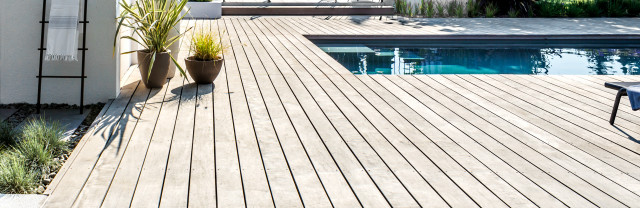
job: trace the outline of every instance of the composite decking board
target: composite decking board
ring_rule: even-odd
[[[611,99],[613,101],[608,106],[611,108],[603,111],[608,111],[610,114],[612,104],[616,94],[617,94],[617,91],[606,88],[602,86],[606,82],[605,80],[599,81],[600,79],[596,78],[592,78],[583,76],[574,76],[576,77],[568,76],[562,76],[568,79],[577,81],[586,85],[590,87],[597,88],[603,88],[605,94],[602,95]],[[626,112],[621,114],[618,117],[627,121],[631,122],[633,127],[637,127],[638,121],[640,121],[640,114],[634,113],[630,108],[630,103],[625,100],[629,100],[624,98],[625,102],[620,103],[624,106],[619,112]],[[637,81],[639,80],[629,79],[623,79],[620,81]],[[634,130],[636,129],[630,127],[626,128]],[[634,132],[640,132],[638,129]],[[616,122],[616,126],[620,124]]]
[[[628,139],[621,140],[610,138],[606,138],[609,140],[623,147],[627,148],[637,154],[639,154],[640,152],[640,146],[637,146],[637,144],[634,140]],[[584,92],[581,92],[581,94],[572,94],[576,91],[580,91],[578,90],[573,91],[572,87],[565,86],[563,82],[558,84],[554,86],[560,86],[564,88],[565,89],[559,89],[560,92],[565,92],[563,93],[567,96],[578,96],[577,100],[578,98],[579,100],[581,96],[583,100],[588,97],[589,97],[589,94],[585,94]],[[524,77],[522,78],[526,78],[530,81],[538,83],[541,85],[547,84],[548,82],[543,81],[544,77],[538,77],[538,79],[531,79],[531,77]],[[640,138],[639,136],[635,136],[634,132],[628,132],[629,136],[629,137],[636,138]],[[611,105],[613,105],[613,101],[610,101]],[[568,88],[572,91],[567,91],[567,87]],[[623,135],[628,133],[622,132]],[[621,133],[618,130],[617,133]],[[556,89],[551,89],[554,90]]]
[[[388,145],[380,133],[360,115],[352,104],[343,97],[336,97],[339,92],[334,89],[326,80],[317,80],[311,72],[306,70],[318,71],[318,68],[298,50],[292,44],[286,37],[281,36],[281,42],[294,56],[297,61],[304,66],[296,70],[298,77],[311,89],[312,93],[322,93],[330,96],[321,98],[324,102],[320,102],[329,118],[334,124],[339,133],[345,138],[352,138],[345,141],[352,152],[357,156],[356,158],[368,171],[370,175],[386,197],[392,206],[417,206],[414,196],[410,194],[406,188],[407,181],[403,181],[397,176],[403,172],[396,173],[391,171],[388,163],[383,158],[394,152],[388,151],[382,152],[375,146]],[[398,157],[397,164],[407,163]],[[403,171],[413,171],[409,166]],[[281,30],[276,32],[281,34],[285,31]],[[358,158],[368,158],[368,160],[362,160]],[[353,119],[354,116],[363,119]],[[350,109],[345,111],[345,107]]]
[[[161,111],[147,153],[134,194],[131,204],[132,207],[141,207],[145,206],[154,207],[159,207],[163,189],[169,156],[172,144],[172,138],[176,122],[182,91],[182,86],[186,83],[184,78],[179,75],[177,71],[174,77],[167,85],[168,89],[164,98]],[[184,50],[181,50],[176,58],[177,60],[181,60],[188,55]],[[189,22],[185,21],[181,26],[183,31],[189,26]],[[183,39],[180,43],[181,47],[188,47]]]
[[[160,207],[185,207],[188,205],[189,183],[191,164],[191,158],[193,142],[193,135],[195,107],[197,87],[183,79],[183,84],[178,86],[177,88],[173,88],[171,92],[175,94],[180,94],[180,96],[176,96],[174,102],[177,102],[176,116],[174,122],[173,131],[167,134],[171,137],[169,152],[166,158],[166,163],[162,164],[166,166],[165,169],[160,198]],[[187,21],[187,27],[193,27],[196,21]],[[184,57],[185,52],[180,50],[179,57]],[[180,80],[180,75],[173,78],[176,79]]]
[[[263,103],[266,107],[265,110],[271,120],[272,130],[276,137],[276,141],[279,146],[286,162],[289,176],[280,176],[286,178],[291,177],[302,201],[302,205],[313,207],[331,206],[331,202],[326,191],[320,181],[314,168],[312,167],[305,149],[297,140],[298,136],[286,113],[282,103],[268,73],[265,68],[269,68],[273,70],[277,68],[272,59],[268,56],[266,51],[258,39],[257,35],[253,33],[247,22],[241,20],[239,24],[247,36],[248,44],[252,47],[246,47],[247,57],[252,55],[259,58],[248,60],[255,62],[252,66],[251,74],[247,73],[243,76],[253,76],[260,93]],[[288,197],[295,199],[291,194]],[[274,194],[281,194],[276,191]],[[261,56],[257,54],[266,54]],[[279,172],[286,175],[287,173]]]
[[[290,71],[292,70],[279,51],[274,46],[272,42],[274,36],[269,33],[264,32],[268,30],[261,24],[256,24],[256,21],[247,22],[252,28],[262,45],[268,53],[269,57],[265,57],[273,60],[276,67],[265,69],[270,71],[277,70],[277,72],[268,72],[271,83],[274,87],[282,103],[284,108],[296,131],[296,134],[308,157],[318,177],[321,181],[331,202],[335,206],[357,207],[362,205],[354,193],[353,189],[347,180],[344,173],[338,166],[336,160],[328,149],[327,145],[320,137],[318,130],[309,118],[312,116],[318,116],[319,111],[317,105],[313,103],[311,98],[305,90],[301,87],[302,83],[295,80],[290,81],[284,78],[284,76],[293,76],[291,71],[283,75],[282,71]],[[307,110],[303,109],[304,105]]]
[[[307,19],[301,19],[297,21],[298,25],[310,27],[313,29],[312,32],[308,32],[307,34],[329,34],[331,33],[331,29],[327,29],[323,24],[318,24],[320,23],[316,22],[320,20],[316,18],[309,18]]]
[[[599,101],[601,103],[609,105],[613,105],[613,101],[615,98],[615,90],[611,90],[602,86],[602,89],[596,88],[591,86],[583,87],[587,85],[576,82],[570,82],[552,77],[541,77],[538,81],[544,81],[550,83],[563,89],[591,99]],[[621,102],[622,108],[619,109],[620,112],[630,113],[634,112],[630,108],[628,102]]]
[[[56,176],[47,187],[47,188],[43,194],[47,195],[51,195],[51,194],[56,188],[66,173],[70,168],[70,167],[78,156],[89,139],[85,139],[84,136],[78,143],[62,167],[61,167]],[[99,123],[105,119],[104,115],[108,110],[113,102],[113,100],[108,100],[105,104],[101,111],[97,114],[95,119],[90,126],[91,128],[87,130],[86,136],[94,132],[97,127]]]
[[[470,84],[461,80],[451,81],[456,80],[454,76],[430,76],[425,78],[429,78],[448,86],[453,90],[466,97],[476,103],[485,107],[504,119],[514,123],[518,123],[522,129],[526,129],[530,133],[540,139],[547,139],[545,142],[553,142],[548,139],[555,137],[541,128],[536,127],[518,116],[523,114],[521,109],[497,96],[485,91],[479,90],[470,91],[466,89],[473,89]],[[615,205],[619,206],[623,205],[616,199],[594,186],[588,181],[579,177],[576,173],[568,174],[560,168],[550,168],[545,170],[550,173],[555,173],[554,178],[560,180],[565,184],[584,197],[594,203],[600,206],[604,205],[611,206]],[[538,124],[546,124],[546,122],[541,122]],[[556,145],[560,143],[550,143]],[[525,112],[526,115],[531,115]],[[594,201],[596,199],[599,201]]]
[[[122,117],[117,125],[117,129],[110,135],[104,145],[103,149],[100,153],[100,156],[91,173],[74,204],[75,207],[97,206],[101,205],[116,172],[118,166],[124,154],[131,137],[136,127],[149,95],[151,91],[145,87],[140,81],[140,85],[136,90],[131,99]]]
[[[235,33],[235,26],[231,23],[231,19],[225,19],[226,31],[230,38],[231,47],[228,49],[229,53],[224,57],[229,59],[226,62],[229,87],[229,91],[234,93],[229,93],[231,104],[231,109],[235,132],[244,190],[247,206],[252,207],[265,207],[274,206],[270,187],[264,166],[262,154],[256,136],[254,127],[251,118],[251,113],[247,101],[243,86],[243,81],[240,76],[238,69],[249,67],[245,56],[236,53],[243,53],[242,46],[238,37]],[[236,59],[245,59],[245,61],[239,61]]]
[[[573,129],[579,129],[572,132],[589,143],[579,143],[577,147],[585,147],[589,149],[587,152],[601,156],[603,160],[610,161],[610,163],[624,165],[621,169],[626,171],[633,170],[638,168],[638,161],[640,155],[627,151],[622,147],[608,142],[607,138],[617,138],[621,137],[605,130],[605,132],[597,131],[589,132],[593,130],[584,127],[584,130],[580,130],[579,127],[573,127]],[[530,83],[516,83],[519,81],[523,81],[512,77],[513,80],[506,79],[501,77],[492,76],[486,78],[491,78],[520,90],[525,91],[529,91],[536,88],[526,88],[523,86],[531,86],[536,84]],[[556,99],[563,100],[567,98],[566,96],[555,94],[551,91],[547,90],[538,90],[535,92],[529,92],[528,94],[536,97],[540,97],[544,94],[551,96]],[[560,105],[559,107],[571,108],[571,106],[581,106],[581,101],[570,100],[566,102],[568,106]],[[634,167],[626,167],[626,165],[615,162],[617,158],[609,158],[610,154],[633,165]],[[573,125],[568,126],[564,125],[563,128],[571,129]],[[594,149],[588,146],[595,146],[599,149]],[[595,137],[602,137],[600,138],[593,138]],[[552,102],[547,99],[546,101]],[[606,121],[604,123],[609,124]]]
[[[587,96],[591,98],[596,98],[601,102],[591,102],[598,106],[599,106],[602,112],[600,115],[603,120],[608,121],[608,116],[603,116],[606,114],[610,114],[615,97],[615,93],[614,89],[609,92],[604,91],[600,91],[594,86],[584,85],[576,83],[576,84],[571,83],[573,86],[581,88],[590,88],[598,93],[576,94],[575,95],[575,91],[562,90],[567,97],[582,97],[581,101],[582,100],[588,100]],[[627,99],[625,98],[625,102],[620,103],[623,105],[619,110],[620,114],[619,115],[616,123],[616,127],[611,127],[607,122],[599,124],[604,125],[608,125],[612,131],[621,135],[627,136],[628,133],[633,137],[638,138],[640,134],[638,134],[639,130],[637,130],[638,121],[640,120],[633,112],[628,105]],[[568,87],[564,82],[561,82],[557,85]],[[607,93],[613,93],[611,94],[607,96]],[[537,82],[541,82],[538,79]],[[622,129],[618,129],[619,126]],[[600,95],[601,97],[596,96]],[[601,86],[601,84],[600,87],[605,88]]]
[[[235,132],[234,130],[231,110],[230,95],[231,93],[228,86],[228,71],[232,70],[226,65],[230,62],[235,60],[229,59],[224,62],[220,73],[214,82],[215,87],[213,96],[214,102],[214,148],[216,163],[216,177],[217,207],[245,207],[246,203],[237,149]],[[220,34],[223,42],[228,44],[229,40],[228,33],[224,32],[225,28],[219,27]],[[230,50],[226,50],[223,54],[225,59],[230,56]],[[220,21],[218,25],[223,25]]]
[[[167,83],[161,88],[151,89],[147,101],[135,127],[134,131],[131,135],[129,142],[117,167],[116,172],[109,187],[101,206],[108,207],[119,207],[130,206],[133,196],[150,142],[152,136],[155,129],[166,92],[168,88]]]
[[[427,143],[421,145],[428,145],[424,149],[427,154],[435,158],[435,162],[442,166],[446,173],[453,172],[447,169],[448,164],[453,164],[457,162],[453,162],[445,161],[451,157],[445,154],[452,154],[461,155],[470,154],[460,147],[450,145],[453,141],[447,141],[448,137],[444,135],[437,129],[429,123],[395,95],[386,90],[376,90],[377,93],[390,105],[394,108],[412,123],[412,125],[421,127],[420,129],[423,133],[428,134],[433,143]],[[542,205],[548,204],[558,206],[559,201],[554,199],[543,191],[537,188],[535,184],[528,182],[518,173],[509,168],[504,169],[496,169],[495,171],[517,188],[523,190],[518,192],[525,192],[530,197],[535,200],[541,200],[536,203]],[[506,196],[506,201],[511,203],[515,202],[514,206],[532,206],[533,204],[526,199],[521,193],[514,192]],[[458,190],[451,190],[451,185],[436,185],[435,189],[446,189],[440,192],[444,197],[448,197]],[[369,76],[358,76],[369,86],[382,86]],[[461,159],[457,164],[462,164],[468,167],[474,166],[467,161]],[[459,197],[450,196],[454,198],[449,200],[453,203],[459,203]],[[438,151],[433,151],[437,149],[444,149],[442,152]],[[455,175],[449,175],[452,177],[459,177]],[[429,146],[437,145],[437,147],[429,147]],[[461,205],[452,204],[456,207]],[[461,186],[466,187],[466,183]],[[472,156],[466,156],[471,158]]]
[[[391,150],[396,148],[386,138],[381,137],[383,136],[370,131],[376,128],[369,124],[365,123],[355,124],[355,125],[356,129],[365,127],[370,129],[361,130],[361,134],[365,135],[369,135],[369,142],[373,149],[378,151],[376,154],[384,158],[388,161],[396,161],[392,163],[384,162],[388,168],[394,170],[396,177],[404,181],[404,185],[408,187],[414,195],[415,198],[420,202],[422,206],[446,206],[445,201],[440,201],[440,205],[436,200],[441,200],[439,196],[431,190],[431,193],[425,193],[424,189],[429,186],[424,179],[420,179],[425,177],[418,174],[414,166],[406,162],[406,158],[396,151],[384,151],[387,150]],[[391,139],[399,139],[404,136],[397,133],[389,137]],[[359,110],[348,109],[341,111],[345,112],[355,112]],[[396,140],[395,145],[402,144],[407,142]],[[406,151],[419,154],[414,149]],[[426,161],[426,159],[414,164],[417,165]],[[354,120],[366,121],[366,119],[356,119]],[[432,201],[437,204],[431,204],[431,200],[436,199]],[[348,101],[344,101],[341,103],[349,103]],[[306,51],[302,51],[303,55]],[[334,94],[329,92],[326,94]],[[325,89],[327,88],[325,84]]]
[[[517,184],[526,184],[529,191],[541,191],[533,186],[523,178],[518,176],[511,168],[502,163],[498,157],[489,152],[472,140],[469,135],[476,137],[483,133],[479,132],[470,132],[470,129],[475,129],[471,124],[465,124],[465,120],[455,119],[456,115],[448,112],[440,106],[425,94],[412,86],[399,80],[390,80],[390,78],[401,79],[394,77],[372,76],[378,83],[384,86],[400,99],[414,109],[430,122],[439,128],[431,132],[441,132],[451,139],[458,145],[470,154],[469,159],[458,156],[458,162],[463,164],[471,174],[478,174],[483,172],[478,171],[482,166],[475,165],[475,167],[469,164],[469,160],[477,159],[484,164],[481,165],[492,167],[500,175],[511,173],[510,177],[505,178],[517,187],[523,187]],[[527,174],[531,178],[544,181],[544,176],[529,167]],[[506,158],[510,165],[523,166],[522,161],[512,162],[519,158],[513,157]],[[492,144],[491,138],[484,138],[481,144],[485,145]],[[563,187],[558,183],[553,183],[549,185],[554,188]],[[485,179],[484,183],[491,187],[490,180]],[[540,196],[547,195],[545,198],[550,198],[546,193],[535,193]],[[506,154],[505,150],[499,150],[498,154]],[[479,174],[480,179],[488,177]],[[525,169],[520,168],[520,172],[527,170],[525,165]],[[554,203],[554,200],[553,199],[545,203]],[[462,184],[463,188],[470,185]],[[492,146],[497,146],[494,142]],[[491,147],[493,150],[497,147]],[[520,188],[525,192],[524,188]],[[538,198],[534,200],[542,200]],[[504,179],[497,179],[500,181]],[[499,192],[500,190],[494,190]],[[499,195],[505,197],[504,195]]]
[[[195,84],[186,84],[181,87],[182,93],[180,99],[171,145],[166,170],[160,203],[160,207],[186,207],[188,204],[188,200],[191,163],[191,159],[193,144],[193,133],[197,87]]]
[[[548,146],[544,145],[534,148],[534,149],[547,153],[546,155],[572,172],[580,172],[582,177],[588,177],[587,181],[593,184],[606,184],[599,186],[608,188],[613,187],[621,188],[619,184],[626,184],[634,186],[639,182],[618,170],[613,168],[592,155],[590,150],[583,151],[579,150],[574,150],[578,147],[565,145],[556,147],[561,154],[549,154],[555,151],[552,150],[545,150]],[[624,197],[635,198],[637,194],[633,194],[629,195],[628,191],[624,190],[617,194],[613,194],[617,197]],[[484,88],[491,93],[498,94],[496,91],[499,89],[507,90],[504,86],[496,86],[493,91],[489,88]],[[506,96],[501,96],[509,101],[517,98],[506,98]],[[474,80],[473,83],[481,83],[482,81],[478,80]],[[581,140],[577,136],[572,139]],[[615,192],[610,190],[606,193],[613,193]],[[607,177],[602,177],[606,174],[611,175]],[[598,172],[600,174],[593,174],[594,171]],[[530,101],[535,99],[526,99]],[[521,136],[520,138],[525,138],[527,137]],[[541,160],[532,160],[536,162]],[[613,181],[617,184],[612,184]],[[470,76],[465,78],[471,78]],[[485,77],[485,80],[489,79]]]
[[[210,207],[216,204],[215,175],[215,166],[213,140],[213,100],[212,96],[213,88],[213,84],[201,84],[197,86],[196,105],[196,113],[194,131],[193,150],[191,160],[189,194],[188,207]]]
[[[122,88],[119,96],[111,104],[98,123],[91,128],[83,138],[86,142],[79,151],[77,156],[73,161],[69,168],[64,174],[58,184],[47,199],[44,205],[51,207],[70,207],[74,202],[84,187],[86,182],[100,157],[101,153],[104,149],[112,133],[117,129],[119,129],[118,124],[127,109],[127,106],[140,82],[136,82],[135,84],[127,85]]]
[[[640,137],[640,115],[628,109],[628,101],[623,100],[615,127],[607,122],[616,92],[602,87],[605,81],[639,81],[639,76],[587,75],[517,76],[513,75],[401,76],[380,76],[354,75],[303,35],[362,35],[491,34],[493,29],[487,20],[477,20],[479,24],[456,25],[458,20],[431,19],[418,21],[390,16],[358,16],[268,17],[226,16],[219,20],[187,20],[182,22],[182,31],[189,27],[218,29],[228,46],[224,68],[213,85],[182,84],[183,78],[174,79],[167,85],[163,100],[144,102],[138,105],[163,106],[155,111],[135,108],[144,92],[149,93],[139,82],[140,75],[135,71],[123,82],[122,95],[102,110],[104,114],[81,142],[47,191],[51,194],[44,207],[63,207],[101,204],[108,186],[108,198],[121,199],[125,207],[133,195],[132,206],[195,207],[207,206],[234,207],[250,206],[257,198],[248,193],[258,187],[271,193],[261,199],[269,206],[300,207],[419,206],[450,206],[458,207],[506,205],[519,207],[528,206],[558,207],[565,206],[632,206],[638,199],[640,172],[640,146],[634,139]],[[113,153],[118,141],[129,140],[129,146],[115,159],[99,155],[108,138],[114,139],[106,151]],[[180,61],[189,54],[189,40],[180,41]],[[546,28],[540,26],[518,26],[538,34]],[[155,115],[158,119],[149,126],[144,118]],[[505,21],[505,25],[517,26],[517,21]],[[130,114],[140,114],[144,119],[130,118]],[[512,31],[508,34],[527,34],[522,31]],[[262,182],[249,184],[259,177]]]
[[[499,159],[481,160],[493,167],[495,172],[539,206],[564,206],[543,188],[550,189],[555,186],[561,185],[550,177],[544,176],[544,172],[529,162],[533,153],[521,150],[528,147],[521,145],[518,140],[511,136],[527,137],[522,131],[510,134],[498,128],[503,127],[509,130],[515,130],[508,123],[492,115],[482,108],[472,103],[466,104],[459,104],[454,101],[464,100],[454,93],[439,93],[449,89],[441,85],[432,86],[436,83],[431,82],[428,85],[411,76],[401,77],[393,77],[387,76],[386,78],[406,87],[417,89],[423,93],[417,93],[416,98],[421,98],[422,103],[440,114],[467,135],[472,135],[471,141],[460,141],[458,143],[480,156],[477,149],[486,149]],[[476,143],[482,146],[470,145]],[[502,160],[504,164],[496,161]]]
[[[288,80],[290,86],[294,91],[298,100],[305,102],[300,105],[306,109],[307,115],[316,128],[322,127],[320,131],[317,131],[325,146],[347,179],[355,193],[359,198],[368,200],[359,200],[365,206],[383,206],[389,203],[378,187],[374,182],[371,175],[364,167],[360,160],[355,156],[352,148],[346,143],[345,139],[335,127],[339,125],[349,125],[346,120],[341,120],[337,125],[331,122],[331,115],[342,117],[337,110],[331,111],[323,110],[322,106],[331,102],[326,95],[322,96],[316,94],[322,92],[317,85],[310,85],[316,88],[309,88],[310,82],[298,77],[297,72],[303,70],[302,64],[296,61],[294,57],[280,41],[284,38],[282,34],[275,34],[267,25],[265,33],[273,35],[271,41],[283,57],[288,66],[283,73],[288,75],[283,77]]]
[[[193,148],[191,158],[190,182],[189,189],[189,198],[188,203],[189,207],[211,207],[216,204],[215,175],[215,165],[216,165],[214,148],[213,93],[214,85],[211,83],[207,84],[201,84],[197,85],[196,103],[196,109],[194,125],[194,129]],[[201,26],[195,28],[203,28],[203,30],[219,35],[218,26],[218,21],[203,21]]]
[[[181,92],[182,86],[185,80],[178,75],[168,83],[168,87],[162,106],[154,132],[147,151],[146,158],[141,169],[138,183],[137,183],[131,204],[132,207],[137,207],[148,206],[159,207],[165,174],[167,167],[167,163],[169,156],[169,152],[171,148],[172,136],[174,130],[175,124]]]
[[[616,92],[615,90],[611,90],[602,86],[602,84],[597,85],[589,80],[585,80],[576,76],[562,76],[556,78],[563,78],[561,79],[571,80],[572,84],[575,83],[575,87],[588,88],[592,88],[600,90],[601,92],[600,95],[604,97],[612,100],[611,104],[608,104],[611,106],[615,97]],[[619,111],[627,113],[620,114],[619,119],[616,119],[616,124],[619,126],[624,126],[629,130],[633,131],[637,133],[640,132],[640,130],[632,127],[637,127],[637,121],[640,121],[637,115],[630,113],[634,111],[630,110],[629,102],[623,102],[623,107]],[[608,121],[608,118],[602,118],[607,121]],[[597,88],[603,88],[601,90]],[[603,92],[602,90],[607,90]],[[636,123],[632,122],[636,121]]]
[[[387,161],[400,161],[407,160],[405,156],[390,154],[394,152],[380,152],[381,149],[398,150],[395,146],[403,146],[399,148],[404,150],[405,154],[409,154],[412,164],[394,164],[398,162],[389,163],[393,170],[397,172],[399,176],[405,180],[407,180],[407,176],[415,173],[413,171],[407,172],[407,170],[415,169],[415,166],[425,165],[431,162],[423,154],[419,152],[417,148],[406,141],[406,136],[389,129],[390,130],[382,130],[386,132],[392,131],[391,135],[385,138],[378,138],[378,141],[373,144],[378,146],[378,150],[382,155],[386,155]],[[409,179],[410,181],[405,184],[415,196],[422,204],[424,206],[441,206],[445,205],[437,203],[444,203],[437,194],[433,191],[425,192],[424,188],[431,185],[421,180]],[[417,140],[424,138],[424,135],[414,131],[408,137],[416,137]],[[331,74],[331,78],[342,80],[342,78]],[[299,48],[306,54],[311,53],[305,49],[307,48]],[[370,125],[372,124],[356,124],[358,127]],[[374,133],[362,133],[366,135],[377,135]],[[429,171],[421,168],[422,169],[416,171],[428,172]],[[371,118],[370,120],[374,121],[381,118]],[[417,178],[424,177],[420,175],[412,176]],[[314,60],[314,64],[318,64],[319,60]],[[358,103],[363,100],[359,100],[350,103]],[[382,125],[391,126],[390,122]],[[342,110],[345,111],[358,111],[360,110]],[[345,88],[349,87],[345,85],[339,89]],[[371,137],[375,140],[375,136],[369,136]],[[349,78],[356,78],[353,75]],[[386,146],[388,142],[391,146]],[[319,68],[324,68],[323,66],[319,66]],[[357,109],[362,106],[356,106]],[[368,119],[357,119],[360,120],[366,120]],[[327,93],[331,95],[335,93]],[[393,140],[393,142],[389,142],[389,140]],[[437,201],[430,201],[434,199]],[[362,103],[367,103],[366,101]]]
[[[612,107],[615,95],[608,96],[611,98],[611,102],[608,104],[593,102],[586,102],[587,99],[584,97],[570,93],[565,92],[564,94],[556,93],[561,95],[557,99],[562,101],[568,104],[578,107],[587,113],[594,116],[586,117],[585,116],[585,120],[595,120],[593,122],[606,128],[611,128],[613,132],[618,134],[623,135],[618,129],[614,129],[608,122]],[[640,118],[635,115],[627,113],[621,113],[618,117],[616,125],[622,126],[627,129],[632,129],[637,127]],[[543,93],[551,93],[556,91],[546,91],[537,90]],[[604,86],[599,85],[600,88]],[[517,77],[512,78],[516,79]],[[599,117],[600,119],[596,119]]]
[[[441,117],[437,114],[443,112],[433,111],[427,107],[430,104],[418,101],[417,103],[413,100],[422,98],[426,99],[428,97],[420,96],[422,92],[417,92],[414,87],[406,86],[407,87],[400,90],[409,89],[409,90],[414,89],[413,95],[410,95],[411,91],[405,92],[399,92],[393,93],[399,96],[408,104],[415,103],[410,106],[432,122],[440,122],[435,124],[435,125],[439,127],[444,134],[448,134],[451,139],[466,138],[466,135],[450,127],[449,120],[437,119]],[[571,190],[565,187],[563,184],[555,182],[545,174],[536,173],[535,168],[534,171],[519,171],[525,174],[533,174],[529,176],[532,180],[536,180],[538,185],[542,186],[551,191],[553,191],[552,194],[567,204],[575,206],[593,206],[583,198],[576,194],[572,194]],[[401,87],[389,84],[385,84],[389,90],[397,91]],[[468,148],[468,151],[472,151],[477,152],[479,148]],[[378,78],[380,83],[389,82],[382,78]],[[466,144],[463,142],[458,142],[458,144]],[[517,158],[504,158],[513,160]],[[517,165],[527,165],[525,163]],[[417,96],[419,97],[412,97]]]
[[[328,75],[335,80],[350,79],[349,81],[344,80],[345,84],[342,84],[345,86],[341,86],[340,89],[345,89],[346,93],[358,91],[359,92],[367,93],[368,92],[365,88],[351,90],[345,88],[349,88],[346,84],[356,84],[358,83],[357,79],[351,79],[356,77],[353,75],[346,75],[342,76],[338,75]],[[413,132],[413,135],[408,135],[409,138],[412,138],[419,142],[419,140],[423,140],[425,139],[423,135],[418,136],[413,128],[404,128],[410,125],[401,124],[405,120],[400,118],[396,117],[392,123],[399,127],[401,132],[404,134]],[[390,114],[385,112],[393,111],[393,109],[387,109],[377,110],[373,110],[362,110],[365,112],[375,112],[379,111],[384,113],[388,116],[395,116],[393,115],[387,115]],[[357,104],[360,103],[366,103],[367,101],[357,100],[352,102]],[[394,138],[403,137],[402,135],[398,136],[393,134],[387,138]],[[324,69],[331,71],[329,67],[323,66],[319,66],[319,68]],[[372,104],[371,102],[371,106],[379,106],[382,104],[379,100],[378,103]],[[375,95],[369,95],[361,97],[371,98],[376,97]],[[372,118],[370,120],[374,121],[381,120],[385,120],[378,118]],[[354,95],[348,95],[349,98],[359,97],[360,96]],[[411,149],[407,150],[406,147],[404,152],[411,152]],[[357,108],[366,108],[366,106],[360,106]],[[504,187],[500,188],[496,188],[496,190],[503,189]],[[372,91],[378,91],[382,89],[377,89]],[[323,65],[327,63],[321,63]],[[326,73],[331,73],[330,71]],[[387,126],[392,126],[391,124]],[[390,131],[386,131],[387,133]],[[318,60],[315,61],[318,62]]]
[[[238,21],[245,21],[243,20],[233,19],[234,31],[229,30],[230,35],[235,35],[239,38],[236,40],[245,44],[236,44],[242,47],[234,48],[235,57],[238,64],[239,76],[242,80],[243,90],[253,126],[255,131],[254,133],[262,160],[273,199],[273,206],[281,206],[298,207],[302,206],[302,202],[298,192],[282,149],[281,149],[272,123],[270,114],[268,114],[261,92],[251,71],[259,68],[262,64],[259,59],[248,59],[245,57],[257,57],[257,55],[253,50],[247,35]]]

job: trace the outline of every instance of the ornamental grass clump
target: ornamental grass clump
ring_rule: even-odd
[[[222,54],[225,48],[220,39],[218,33],[208,33],[203,31],[199,31],[193,35],[191,43],[191,53],[194,58],[199,61],[205,61],[218,60],[222,59]]]
[[[21,158],[13,154],[9,154],[7,155],[1,155],[2,157],[0,160],[0,193],[13,194],[24,194],[33,193],[35,187],[37,183],[37,175],[34,171],[30,170],[28,166],[25,161]]]
[[[16,136],[17,136],[16,132],[13,128],[13,126],[5,122],[1,121],[0,122],[0,150],[5,149],[3,148],[9,147],[15,145],[16,141]]]
[[[494,3],[489,3],[485,8],[485,17],[490,18],[496,17],[496,15],[499,11],[499,10],[498,6]]]
[[[54,155],[59,155],[64,153],[68,150],[68,146],[66,141],[61,140],[62,136],[63,136],[62,127],[59,122],[48,121],[43,118],[36,118],[28,121],[26,125],[22,128],[21,143],[30,142],[39,143],[45,146],[47,151]]]

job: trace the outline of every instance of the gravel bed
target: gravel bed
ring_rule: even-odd
[[[35,187],[39,187],[33,191],[38,194],[42,194],[57,174],[57,173],[68,158],[68,157],[82,138],[103,107],[105,106],[102,102],[97,104],[89,105],[85,106],[85,109],[90,111],[88,115],[70,137],[68,143],[69,147],[69,151],[54,158],[54,165],[46,172],[41,177],[40,183]],[[0,108],[11,109],[17,109],[17,111],[4,121],[15,127],[16,127],[32,114],[36,113],[36,105],[28,104],[11,104],[7,105],[0,105]],[[42,109],[78,109],[78,105],[54,104],[46,104],[42,105]]]

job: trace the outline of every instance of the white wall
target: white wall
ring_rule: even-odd
[[[39,23],[42,13],[42,0],[28,0],[24,1],[2,0],[2,6],[0,6],[0,104],[25,102],[30,103],[35,103],[37,98],[37,80],[39,56],[40,32],[41,27]],[[116,1],[110,0],[88,0],[88,15],[87,39],[86,66],[85,95],[85,104],[104,102],[116,96],[119,90],[120,68],[120,55],[112,56],[113,46],[113,37],[116,27]],[[42,103],[58,103],[79,104],[80,90],[80,79],[43,79]],[[80,62],[64,63],[44,62],[43,75],[81,75]],[[82,42],[78,42],[80,47]]]

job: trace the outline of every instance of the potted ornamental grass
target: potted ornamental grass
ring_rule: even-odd
[[[199,84],[209,84],[213,82],[219,73],[221,69],[224,60],[222,55],[226,47],[222,43],[219,35],[214,33],[208,32],[200,31],[192,35],[190,51],[191,56],[185,59],[185,65],[192,79]]]
[[[182,76],[186,76],[186,74],[173,56],[168,48],[175,43],[184,35],[177,26],[186,14],[182,12],[188,0],[136,0],[130,4],[123,0],[119,3],[123,10],[118,19],[119,22],[116,33],[116,41],[120,30],[122,26],[132,29],[132,35],[124,35],[119,38],[123,39],[127,39],[135,42],[143,46],[143,50],[124,52],[123,54],[137,53],[141,77],[144,84],[147,88],[161,88],[166,82],[170,64],[174,64]],[[114,51],[116,42],[114,39]]]

